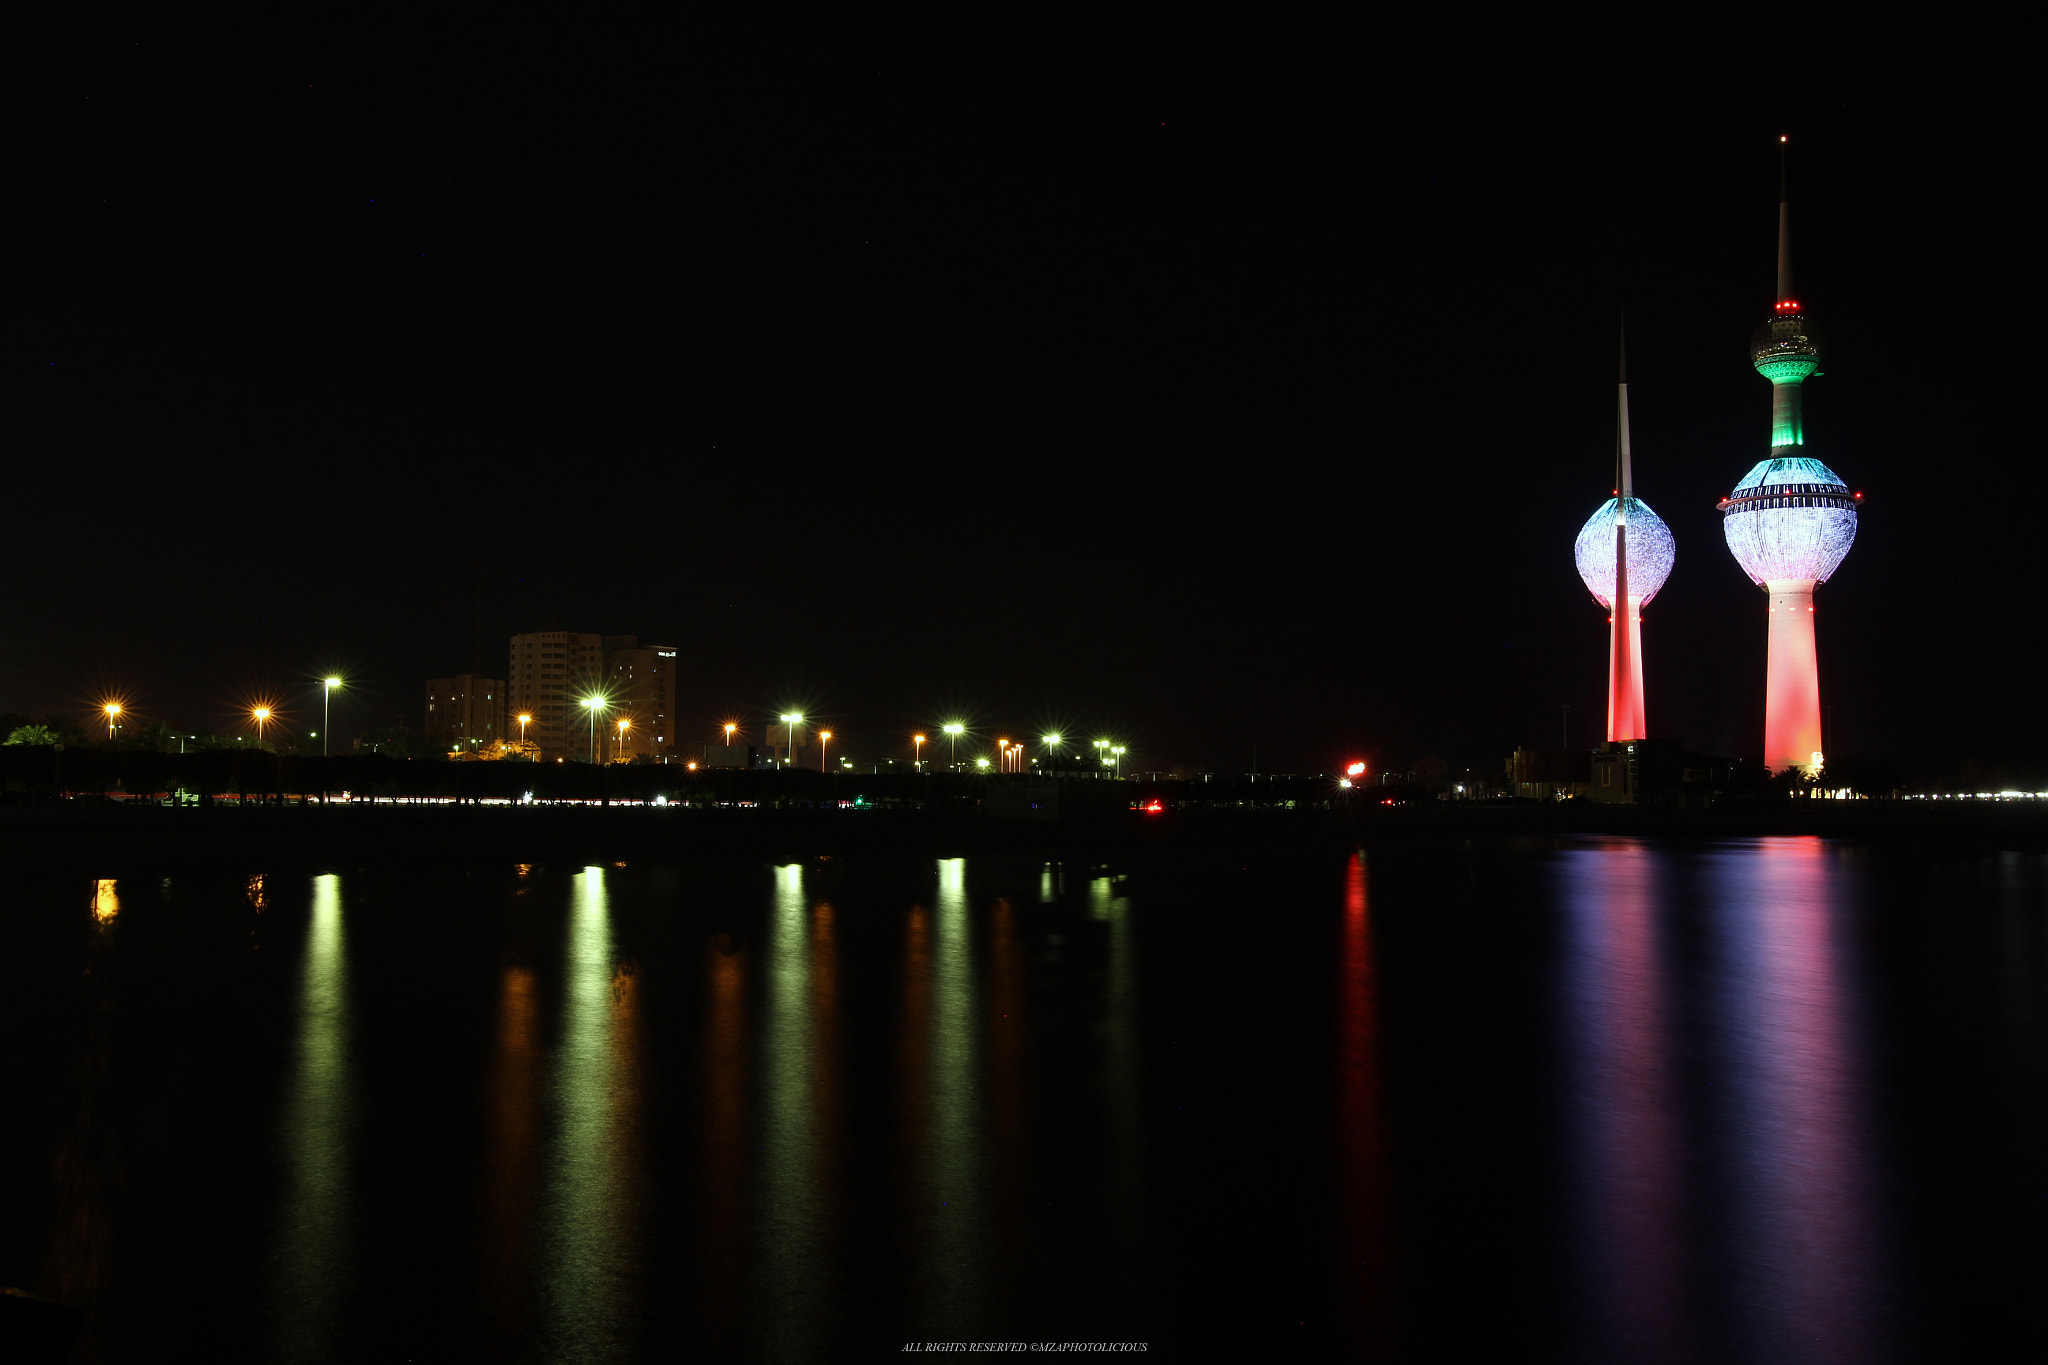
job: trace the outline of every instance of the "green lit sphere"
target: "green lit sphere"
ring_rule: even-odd
[[[1775,384],[1798,384],[1819,371],[1822,358],[1821,337],[1810,318],[1799,312],[1784,312],[1765,321],[1754,334],[1750,346],[1751,362],[1758,372]]]

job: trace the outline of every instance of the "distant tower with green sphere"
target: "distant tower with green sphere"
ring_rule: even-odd
[[[1746,574],[1770,596],[1764,762],[1775,773],[1794,767],[1812,775],[1824,764],[1814,623],[1814,589],[1834,573],[1855,539],[1860,498],[1827,465],[1805,453],[1802,383],[1821,371],[1821,337],[1795,294],[1791,274],[1788,207],[1782,153],[1776,300],[1771,314],[1752,335],[1751,363],[1773,386],[1771,456],[1756,464],[1720,505],[1727,544]]]

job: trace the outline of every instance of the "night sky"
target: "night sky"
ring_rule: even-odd
[[[864,758],[957,714],[991,735],[1117,734],[1145,767],[1314,772],[1357,754],[1399,768],[1427,755],[1492,767],[1519,744],[1589,743],[1603,722],[1606,623],[1574,574],[1571,540],[1611,486],[1616,311],[1626,303],[1637,488],[1678,537],[1674,577],[1644,619],[1651,729],[1726,755],[1761,751],[1766,601],[1726,553],[1714,504],[1769,447],[1770,394],[1744,349],[1773,299],[1778,133],[1791,132],[1795,277],[1830,346],[1825,376],[1807,385],[1808,449],[1868,496],[1856,548],[1816,601],[1830,748],[1936,778],[1972,758],[2023,767],[2048,760],[2040,703],[2042,443],[2029,422],[2039,367],[2034,151],[1981,105],[1962,129],[1929,118],[1948,88],[1899,71],[1839,79],[1599,77],[1601,53],[1537,47],[1469,68],[1451,51],[1366,46],[1194,72],[1123,69],[977,82],[793,66],[759,79],[712,76],[627,49],[605,78],[486,77],[76,85],[22,102],[16,144],[20,375],[11,417],[10,591],[0,601],[0,712],[86,712],[113,690],[141,716],[228,729],[245,700],[267,694],[316,725],[319,674],[350,678],[338,734],[418,719],[423,678],[503,664],[512,631],[594,629],[680,648],[685,738],[798,705]]]

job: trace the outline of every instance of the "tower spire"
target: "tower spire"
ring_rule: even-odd
[[[1782,309],[1797,302],[1793,290],[1789,236],[1789,206],[1786,164],[1788,153],[1788,137],[1781,134],[1780,195],[1776,301]]]
[[[1624,501],[1633,497],[1632,482],[1632,471],[1627,394],[1625,324],[1625,314],[1619,323],[1618,409],[1616,496]]]

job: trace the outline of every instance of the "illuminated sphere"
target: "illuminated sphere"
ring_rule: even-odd
[[[1822,359],[1822,337],[1811,319],[1801,312],[1781,312],[1760,325],[1752,337],[1750,348],[1751,362],[1758,372],[1775,384],[1799,383],[1819,372]]]
[[[1675,540],[1665,523],[1640,499],[1630,498],[1627,516],[1630,594],[1646,605],[1668,579],[1675,555]],[[1581,579],[1601,607],[1612,609],[1615,583],[1615,516],[1617,499],[1609,498],[1587,521],[1575,540],[1575,558]]]
[[[1857,499],[1835,473],[1818,460],[1803,456],[1769,458],[1757,464],[1719,506],[1724,513],[1724,536],[1732,554],[1754,583],[1763,585],[1773,580],[1827,581],[1853,544],[1857,525]]]

